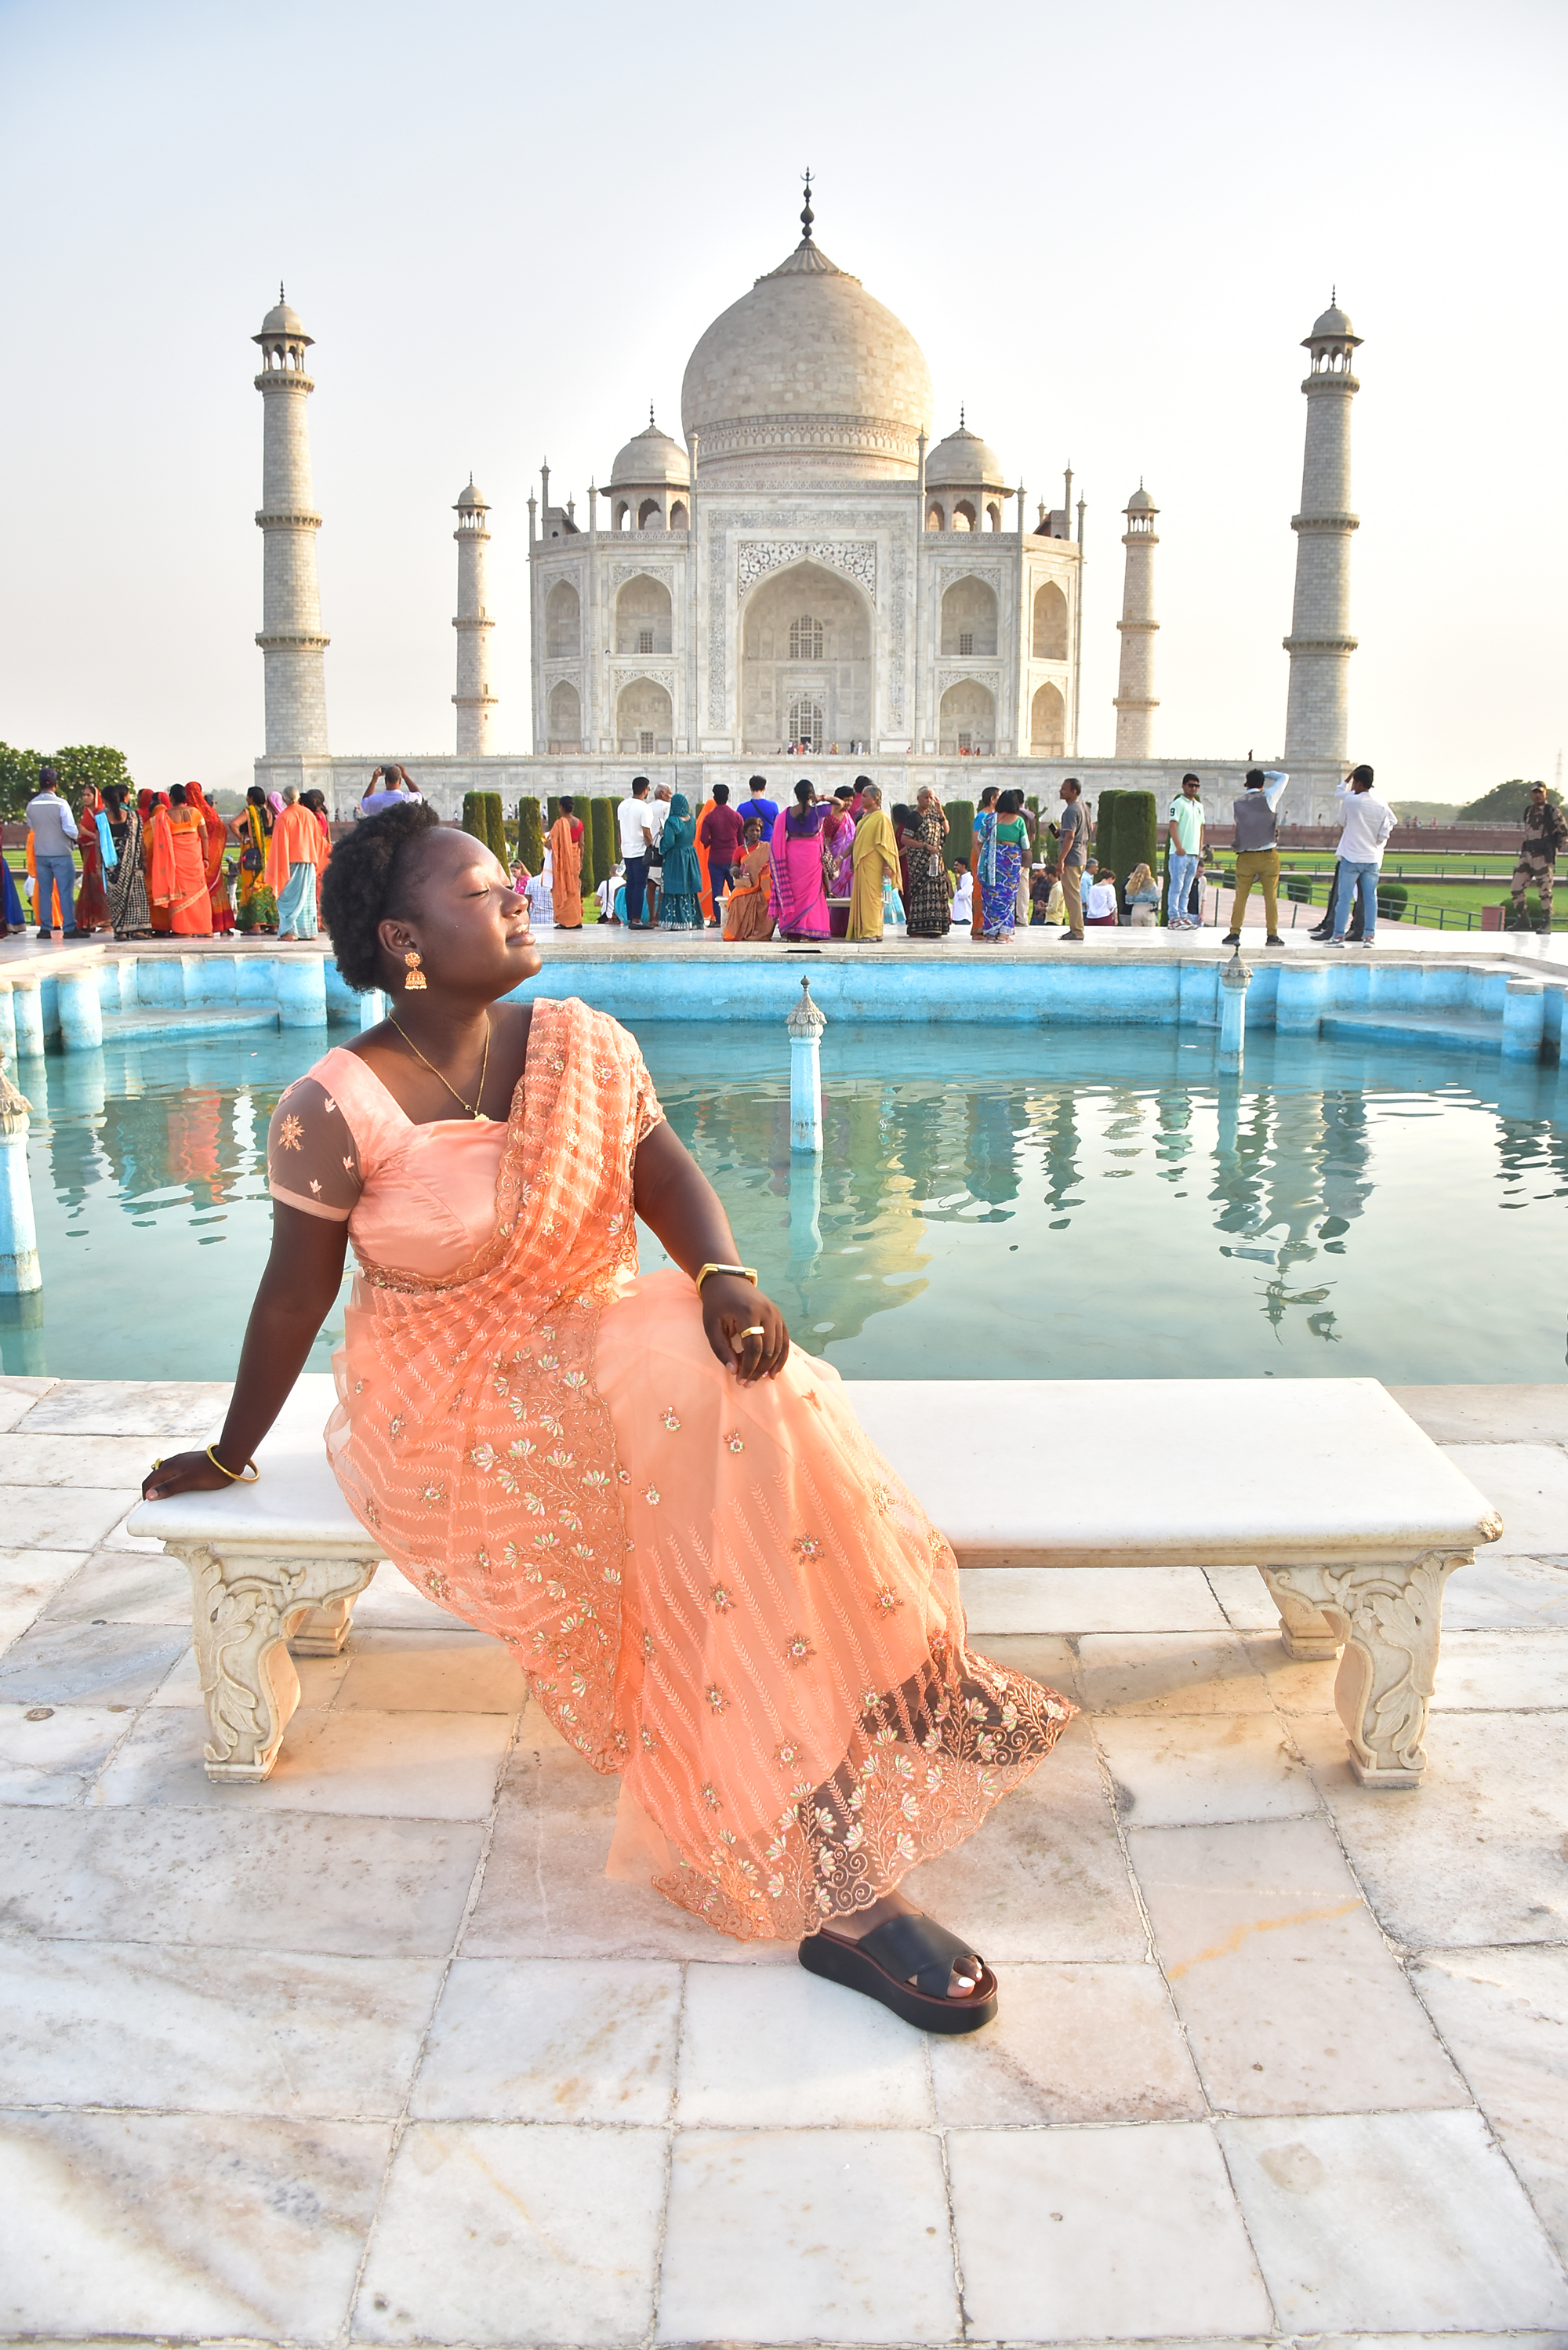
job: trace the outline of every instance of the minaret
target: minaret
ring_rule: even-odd
[[[1350,510],[1350,402],[1360,385],[1351,370],[1353,354],[1360,341],[1345,314],[1332,302],[1303,343],[1311,354],[1311,372],[1301,387],[1308,400],[1301,510],[1291,523],[1298,540],[1292,632],[1283,641],[1290,661],[1284,755],[1286,762],[1344,761],[1348,735],[1348,660],[1357,642],[1349,633],[1349,538],[1359,519]]]
[[[266,754],[327,755],[327,735],[323,654],[329,640],[321,629],[315,536],[322,519],[314,508],[306,402],[315,385],[305,370],[305,352],[313,341],[285,300],[280,284],[279,301],[253,339],[263,350],[262,372],[254,380],[264,399],[264,504],[254,519],[264,532],[264,627],[255,639],[264,654]]]
[[[485,523],[489,506],[471,476],[457,503],[458,587],[456,688],[452,700],[457,708],[456,749],[459,755],[483,756],[490,753],[490,716],[497,702],[489,687],[489,632],[494,625],[485,608],[485,550],[490,537]]]
[[[1123,617],[1117,625],[1121,638],[1115,750],[1116,758],[1142,760],[1150,757],[1152,712],[1158,703],[1151,691],[1153,678],[1153,637],[1159,625],[1153,616],[1152,551],[1158,542],[1153,527],[1158,510],[1141,483],[1124,510],[1128,526],[1123,537],[1126,557]]]

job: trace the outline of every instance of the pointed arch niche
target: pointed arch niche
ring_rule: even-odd
[[[1060,757],[1064,754],[1064,703],[1063,695],[1054,684],[1048,682],[1040,687],[1033,695],[1031,706],[1030,751],[1032,755]]]
[[[768,575],[750,591],[741,614],[741,716],[743,748],[748,753],[775,752],[791,742],[791,712],[809,708],[820,716],[820,749],[835,742],[846,752],[851,743],[867,743],[872,737],[876,700],[874,669],[875,624],[872,608],[861,589],[843,574],[806,559]]]
[[[626,581],[616,598],[616,648],[618,654],[669,655],[672,649],[672,609],[670,593],[666,586],[651,577],[639,576]]]

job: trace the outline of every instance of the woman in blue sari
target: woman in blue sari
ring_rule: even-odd
[[[677,792],[672,795],[660,837],[663,872],[659,904],[659,928],[703,930],[706,926],[701,905],[702,878],[694,847],[695,824],[686,795]]]
[[[1000,795],[993,808],[977,813],[973,827],[976,878],[981,899],[981,937],[993,941],[1012,940],[1016,919],[1016,899],[1026,831],[1022,817],[1023,794],[1010,789]]]

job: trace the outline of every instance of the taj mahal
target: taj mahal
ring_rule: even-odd
[[[867,773],[897,801],[929,782],[943,797],[972,797],[989,782],[1051,795],[1069,773],[1086,786],[1174,788],[1188,767],[1199,773],[1211,815],[1229,811],[1245,761],[1156,754],[1156,505],[1140,483],[1123,509],[1124,582],[1114,755],[1086,759],[1079,753],[1085,506],[1066,469],[1060,504],[1035,502],[961,411],[956,427],[935,438],[931,374],[913,333],[815,242],[809,175],[799,244],[701,334],[681,382],[680,441],[648,417],[585,498],[553,496],[547,464],[528,503],[532,748],[509,754],[491,674],[494,616],[485,601],[491,508],[472,478],[456,501],[455,750],[443,755],[389,742],[348,756],[330,752],[306,409],[310,335],[282,296],[258,332],[265,422],[263,507],[265,749],[254,770],[265,787],[317,785],[346,814],[383,760],[402,761],[444,815],[469,791],[620,793],[638,772],[702,798],[760,770],[776,785],[809,771],[823,790]],[[1357,335],[1334,302],[1309,332],[1305,447],[1281,759],[1293,771],[1292,819],[1328,821],[1348,743],[1350,419]]]

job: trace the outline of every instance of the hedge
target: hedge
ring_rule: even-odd
[[[594,846],[594,864],[597,881],[602,881],[613,877],[617,861],[617,831],[616,805],[612,797],[595,797],[591,804],[591,820]]]
[[[580,889],[585,899],[590,897],[600,877],[597,869],[592,818],[594,802],[592,797],[574,795],[574,814],[582,826],[582,837],[580,845]]]
[[[1138,864],[1147,864],[1152,872],[1158,869],[1158,846],[1155,795],[1150,791],[1121,790],[1101,794],[1096,844],[1096,863],[1109,865],[1116,876],[1119,906],[1125,910],[1127,881]],[[1106,802],[1112,803],[1107,816]]]
[[[945,802],[949,828],[946,855],[950,864],[968,863],[972,855],[974,804],[967,798]]]
[[[517,820],[517,845],[518,861],[530,874],[536,876],[544,870],[544,834],[538,800],[531,795],[524,795],[519,802]]]
[[[1376,903],[1379,915],[1389,920],[1400,920],[1408,901],[1409,891],[1406,886],[1397,882],[1386,883],[1378,881],[1376,890]]]

